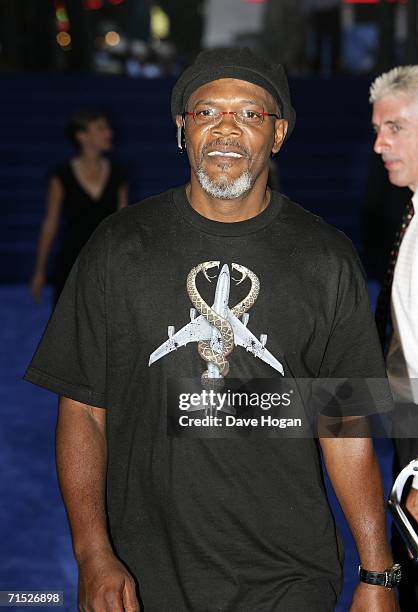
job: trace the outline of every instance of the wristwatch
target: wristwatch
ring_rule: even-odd
[[[374,585],[383,586],[389,588],[393,588],[399,584],[401,580],[402,573],[400,564],[395,564],[390,568],[386,569],[385,571],[381,572],[370,571],[363,568],[360,564],[358,573],[360,581],[370,584]]]

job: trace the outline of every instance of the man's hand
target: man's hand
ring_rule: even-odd
[[[408,494],[405,506],[408,511],[414,519],[418,522],[418,490],[411,488]]]
[[[78,603],[80,612],[140,612],[140,606],[136,596],[135,583],[132,577],[122,563],[112,553],[107,552],[103,553],[92,554],[79,563]]]
[[[372,585],[360,582],[354,592],[350,609],[350,612],[400,612],[400,610],[395,589],[388,589],[382,586]]]

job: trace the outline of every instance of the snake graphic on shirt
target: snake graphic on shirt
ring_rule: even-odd
[[[237,263],[220,265],[220,261],[210,260],[195,265],[187,275],[186,284],[187,293],[193,306],[190,310],[190,321],[176,332],[173,324],[167,327],[168,338],[149,355],[149,366],[167,355],[192,342],[197,342],[198,355],[205,361],[206,368],[201,376],[203,382],[219,383],[228,375],[230,368],[228,357],[237,345],[284,376],[284,365],[266,348],[267,334],[263,333],[257,338],[247,327],[249,316],[248,312],[257,301],[260,291],[260,283],[257,275],[247,267]],[[208,305],[196,286],[201,274],[210,283],[217,277],[213,306]],[[231,279],[238,285],[248,279],[250,285],[247,293],[243,299],[233,306],[229,304]],[[214,268],[219,269],[215,275]]]
[[[208,261],[200,264],[192,269],[187,276],[187,291],[190,299],[193,305],[196,309],[220,334],[222,341],[220,352],[214,351],[209,340],[200,340],[198,343],[198,350],[199,354],[206,362],[211,363],[217,367],[222,378],[227,375],[229,371],[229,364],[227,358],[234,348],[234,334],[230,323],[216,312],[204,301],[196,287],[196,278],[201,271],[206,278],[210,283],[213,277],[209,276],[208,271],[214,268],[219,268],[220,261]],[[241,279],[234,279],[237,285],[241,283],[248,277],[251,282],[251,287],[246,297],[231,309],[232,313],[237,317],[241,316],[249,310],[255,302],[258,296],[260,288],[259,280],[253,272],[240,264],[232,263],[232,269],[238,271],[241,275]],[[208,378],[208,370],[206,370],[201,377]]]

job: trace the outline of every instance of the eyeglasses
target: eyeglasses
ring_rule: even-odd
[[[183,112],[183,117],[188,116],[192,116],[196,125],[216,125],[220,123],[224,115],[233,115],[234,119],[237,124],[241,124],[249,126],[260,126],[263,122],[265,116],[272,116],[280,119],[281,117],[275,113],[267,113],[262,110],[242,109],[235,111],[221,111],[215,108],[196,108],[193,112],[187,111]]]

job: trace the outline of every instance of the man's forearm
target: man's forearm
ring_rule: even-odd
[[[343,510],[357,546],[361,563],[365,568],[374,571],[382,571],[391,566],[393,562],[387,538],[384,505],[384,496],[379,466],[374,452],[372,440],[368,438],[321,438],[321,444],[325,464],[336,494]]]
[[[56,456],[59,481],[71,528],[74,552],[78,562],[91,555],[100,551],[112,551],[107,529],[105,505],[105,491],[107,450],[104,420],[105,412],[61,396],[56,436]]]

